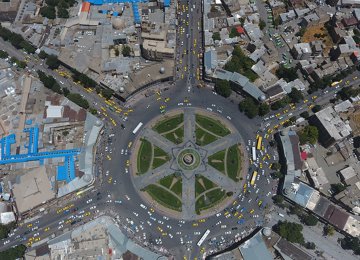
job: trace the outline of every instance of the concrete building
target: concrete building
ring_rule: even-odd
[[[42,203],[55,198],[55,193],[47,176],[45,166],[41,166],[30,170],[23,175],[18,178],[17,182],[13,184],[13,192],[18,211],[21,213],[23,213],[34,208]]]
[[[319,134],[319,141],[324,147],[328,147],[342,140],[351,134],[351,128],[349,123],[344,122],[336,112],[333,107],[330,106],[325,108],[311,116],[309,120],[310,124],[314,125],[318,128]]]
[[[142,55],[147,59],[151,60],[155,60],[172,59],[174,56],[175,49],[173,48],[167,47],[167,43],[164,41],[146,39],[143,41],[142,48]]]
[[[265,93],[260,90],[257,86],[250,82],[248,78],[236,72],[231,72],[221,69],[217,69],[214,74],[214,78],[230,81],[234,83],[239,87],[235,89],[234,90],[238,92],[243,92],[257,100],[261,102],[265,101],[266,99]]]
[[[295,59],[299,60],[301,59],[305,59],[303,60],[309,59],[312,54],[312,52],[311,47],[309,43],[297,43],[296,45],[295,43],[291,51],[291,52],[294,58]]]
[[[64,110],[64,107],[62,106],[58,106],[48,105],[46,111],[46,118],[62,118]]]
[[[310,43],[312,52],[313,57],[314,56],[318,56],[322,54],[323,50],[323,45],[322,41],[314,41]]]
[[[350,185],[349,180],[353,178],[354,177],[356,177],[358,173],[356,173],[353,167],[349,166],[339,171],[339,175],[341,179],[341,181],[345,183],[346,185]]]
[[[268,101],[269,103],[273,103],[283,98],[286,94],[286,93],[280,84],[276,84],[274,85],[265,91],[268,97]]]
[[[285,176],[282,190],[285,197],[299,205],[311,211],[332,225],[340,231],[345,232],[350,235],[355,237],[360,235],[360,221],[341,209],[324,197],[320,195],[320,193],[305,183],[300,181],[302,169],[302,164],[299,147],[299,140],[296,132],[289,130],[283,130],[280,134],[276,134],[275,137],[279,144],[280,154],[280,160],[285,170]]]
[[[306,27],[314,25],[318,23],[320,19],[318,15],[316,13],[312,13],[312,14],[307,15],[301,20],[300,24],[302,27]]]

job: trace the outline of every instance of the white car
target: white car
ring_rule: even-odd
[[[92,206],[91,208],[90,206],[90,210],[96,209],[96,206]]]
[[[59,230],[63,228],[63,225],[60,225],[58,228]]]
[[[121,155],[125,154],[124,153],[124,149],[121,150]]]
[[[139,216],[139,214],[135,212],[132,213],[137,217]]]
[[[230,116],[226,116],[227,119],[230,120],[231,120],[231,117]]]
[[[125,195],[125,197],[129,202],[130,198],[128,195]]]
[[[212,108],[207,108],[208,111],[212,112]]]
[[[163,216],[163,219],[168,220],[169,220],[169,218],[165,216]]]
[[[231,231],[227,231],[226,233],[225,231],[225,235],[231,235]]]
[[[145,205],[141,204],[140,203],[140,207],[146,210],[147,208]]]

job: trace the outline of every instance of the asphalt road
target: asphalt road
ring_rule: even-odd
[[[172,255],[179,257],[186,256],[189,260],[202,255],[200,251],[209,252],[222,248],[247,232],[256,225],[262,225],[264,220],[264,211],[258,207],[258,201],[262,200],[264,205],[271,204],[271,195],[276,192],[277,182],[272,180],[268,177],[269,173],[268,164],[277,159],[276,152],[268,145],[268,141],[264,138],[264,145],[271,158],[263,167],[264,173],[259,169],[260,177],[256,184],[256,188],[251,187],[247,189],[250,193],[240,197],[235,203],[228,206],[229,217],[225,217],[223,212],[218,216],[214,215],[206,219],[205,222],[193,221],[184,222],[177,219],[168,219],[152,205],[146,205],[133,187],[129,173],[126,173],[126,160],[130,158],[131,149],[127,145],[136,138],[131,132],[139,122],[147,123],[154,117],[160,114],[160,105],[166,105],[166,111],[181,107],[180,103],[190,106],[208,109],[225,117],[229,117],[231,122],[239,131],[246,145],[251,148],[258,132],[263,135],[272,128],[287,117],[300,114],[302,111],[309,110],[309,104],[314,102],[326,104],[334,96],[335,88],[329,88],[328,93],[320,92],[311,95],[319,97],[313,100],[309,95],[307,104],[299,104],[292,110],[285,107],[286,112],[282,111],[276,111],[273,117],[265,122],[258,118],[251,120],[238,111],[238,106],[227,99],[220,97],[207,88],[196,88],[197,82],[192,74],[199,65],[197,56],[201,48],[199,43],[194,48],[194,40],[200,43],[199,31],[192,32],[188,27],[197,28],[201,15],[197,11],[191,11],[192,1],[186,11],[182,13],[183,19],[188,20],[190,25],[185,22],[185,31],[179,39],[180,43],[184,41],[183,48],[179,47],[179,56],[186,51],[179,66],[178,79],[168,90],[161,92],[161,100],[155,95],[148,97],[143,96],[131,105],[132,111],[125,122],[123,113],[116,113],[108,109],[106,101],[94,93],[89,93],[75,83],[48,69],[40,61],[36,61],[34,56],[30,56],[29,68],[36,70],[40,69],[53,76],[60,81],[73,92],[82,94],[95,107],[101,112],[101,107],[106,107],[106,115],[100,115],[106,124],[106,130],[98,149],[97,157],[100,161],[96,168],[102,167],[99,178],[104,180],[95,182],[95,192],[89,191],[81,198],[73,196],[73,202],[69,202],[61,206],[49,208],[46,214],[41,213],[41,218],[19,226],[13,236],[0,242],[1,250],[20,243],[25,243],[36,234],[42,241],[52,234],[58,234],[67,229],[86,222],[100,214],[109,214],[115,217],[119,216],[122,224],[130,230],[129,235],[149,246],[163,247]],[[0,41],[0,46],[14,56],[22,60],[25,56],[8,44]],[[211,230],[209,237],[202,246],[203,250],[195,245],[207,228]],[[67,204],[74,204],[67,213],[63,212],[57,213],[58,209],[63,208]],[[243,214],[244,223],[237,225],[239,213]],[[113,134],[112,143],[107,143],[108,134]],[[352,84],[357,82],[352,80],[353,75],[348,77]],[[256,167],[252,166],[249,170],[250,175]],[[127,150],[127,155],[121,154],[122,149]],[[59,224],[62,220],[66,221],[70,219],[69,223]],[[112,124],[110,118],[114,119],[117,125]],[[166,97],[170,98],[169,102],[163,102]],[[125,109],[126,104],[122,104],[120,108]],[[76,219],[81,221],[70,225]],[[113,159],[108,161],[106,155]],[[187,2],[180,2],[182,10],[182,5]],[[146,209],[139,205],[145,204]],[[159,232],[158,226],[164,231]],[[255,209],[251,215],[250,209]],[[37,230],[30,230],[36,226]],[[196,50],[194,54],[191,49]],[[126,128],[122,129],[121,124]],[[188,98],[188,103],[184,102]],[[276,117],[278,113],[282,115]],[[4,244],[9,239],[9,243]],[[269,126],[265,127],[268,122]]]

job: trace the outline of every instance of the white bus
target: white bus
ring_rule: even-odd
[[[206,239],[210,232],[210,231],[208,228],[198,242],[197,245],[198,246],[200,247]]]
[[[252,148],[252,158],[253,162],[255,162],[257,158],[256,153],[256,148],[254,145]]]
[[[133,135],[134,133],[135,135],[142,126],[143,124],[141,121],[135,128],[133,131]]]

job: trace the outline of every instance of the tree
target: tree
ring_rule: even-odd
[[[284,199],[282,195],[276,195],[272,197],[273,200],[275,204],[282,204],[284,200]]]
[[[331,189],[332,189],[334,193],[333,195],[335,195],[345,190],[346,188],[346,186],[341,183],[336,183],[338,184],[331,184]]]
[[[280,236],[284,238],[290,242],[295,243],[304,244],[304,238],[302,232],[303,228],[301,224],[294,223],[285,221],[286,222],[279,221],[277,225],[275,226],[275,230]]]
[[[129,57],[131,54],[131,49],[128,45],[124,45],[122,51],[122,55],[125,57]]]
[[[6,51],[2,50],[0,50],[0,58],[4,59],[8,57],[8,53]]]
[[[46,63],[49,68],[53,70],[58,68],[60,64],[59,60],[58,60],[57,56],[53,55],[49,55],[46,60]]]
[[[314,216],[310,214],[307,215],[302,218],[302,220],[306,225],[311,226],[316,226],[318,222],[318,219]]]
[[[265,103],[261,103],[259,106],[259,116],[264,116],[270,112],[270,107],[269,105]]]
[[[212,37],[215,42],[216,40],[220,41],[221,40],[220,33],[218,32],[214,32],[212,36]]]
[[[67,9],[62,8],[58,8],[57,12],[57,16],[60,18],[69,18],[69,13]]]
[[[26,250],[26,246],[22,245],[18,245],[12,248],[10,248],[4,251],[0,252],[0,259],[22,259],[24,256]]]
[[[98,109],[93,108],[89,108],[89,112],[94,115],[96,115],[98,111],[96,110]]]
[[[46,59],[48,56],[48,54],[44,51],[42,49],[38,55],[40,59]]]
[[[303,35],[304,35],[306,31],[306,27],[303,27],[294,35],[298,36],[303,37]]]
[[[108,100],[109,99],[112,97],[114,91],[108,88],[105,88],[101,90],[101,94],[105,97],[104,98]]]
[[[275,172],[271,174],[272,178],[275,179],[280,179],[284,177],[284,175],[280,172]]]
[[[288,95],[292,102],[295,103],[299,103],[302,99],[303,101],[304,97],[301,91],[295,88],[292,88],[291,92]]]
[[[253,72],[251,68],[255,63],[248,57],[244,54],[240,47],[241,46],[236,45],[232,53],[232,57],[230,61],[226,63],[225,68],[227,70],[233,72],[237,72],[247,77],[250,81],[254,81],[258,78],[257,74]]]
[[[303,111],[305,112],[300,113],[300,116],[306,119],[309,117],[309,112],[307,111]]]
[[[70,92],[68,88],[64,87],[63,89],[62,87],[62,91],[65,97],[68,96],[68,95]]]
[[[302,212],[303,212],[301,207],[299,205],[295,204],[295,205],[290,207],[289,210],[289,214],[294,214],[298,216],[302,216]]]
[[[239,107],[240,111],[245,113],[246,116],[250,118],[253,118],[257,116],[259,112],[259,110],[258,106],[255,102],[251,97],[247,97],[242,101],[240,102]]]
[[[272,170],[279,171],[281,168],[281,164],[277,162],[273,162],[275,163],[272,163],[271,168]]]
[[[297,69],[295,68],[287,68],[282,64],[281,63],[277,71],[276,72],[276,76],[280,78],[282,78],[287,82],[293,81],[294,80],[298,78],[297,71]]]
[[[8,226],[6,225],[0,224],[0,239],[8,238],[7,237],[10,230]]]
[[[218,80],[220,79],[216,80],[215,89],[216,93],[217,93],[222,96],[226,98],[230,96],[232,92],[229,81],[225,80]]]
[[[291,99],[287,96],[286,96],[280,100],[277,101],[272,104],[271,107],[272,110],[277,110],[283,108],[288,104],[289,104],[290,100]]]
[[[306,244],[305,242],[305,248],[309,249],[314,250],[316,247],[315,243],[311,242],[307,242]]]
[[[63,136],[66,137],[69,133],[70,132],[66,130],[62,132]]]
[[[246,18],[243,17],[239,18],[239,19],[241,26],[244,26],[245,20],[245,19]]]
[[[324,235],[327,236],[333,236],[335,233],[335,229],[334,227],[330,225],[326,225],[324,228]]]
[[[229,34],[230,39],[231,38],[234,38],[238,36],[240,36],[240,35],[236,28],[234,27],[232,28],[231,29],[231,30]]]
[[[120,54],[120,52],[118,48],[115,48],[114,52],[115,50],[115,56],[119,56]]]
[[[80,94],[76,93],[70,93],[67,97],[68,99],[81,107],[85,109],[88,109],[89,107],[88,101],[82,98]]]
[[[300,143],[300,144],[311,143],[309,144],[314,144],[317,142],[318,138],[318,129],[314,126],[308,125],[304,127],[304,128],[302,131],[298,132]]]
[[[41,8],[40,11],[41,16],[45,17],[49,19],[55,19],[56,17],[56,12],[55,7],[51,6],[45,6]]]
[[[340,240],[341,247],[344,249],[349,249],[353,250],[356,255],[360,255],[360,239],[357,237],[352,237],[348,236]]]
[[[312,108],[312,112],[315,113],[321,110],[321,106],[320,105],[316,105]]]
[[[266,26],[266,22],[261,19],[260,19],[259,23],[259,27],[262,31]]]

